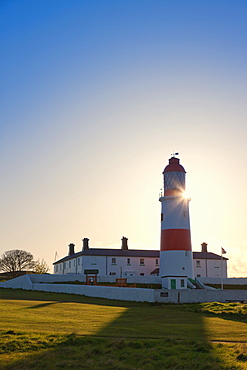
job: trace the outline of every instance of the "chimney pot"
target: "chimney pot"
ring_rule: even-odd
[[[121,249],[124,250],[128,250],[128,238],[124,237],[122,237],[121,241],[122,239],[122,245]]]
[[[207,249],[207,243],[203,242],[201,245],[202,249],[201,248],[201,252],[207,253],[208,252]]]
[[[89,239],[88,238],[84,238],[82,239],[83,243],[83,248],[82,248],[84,251],[89,249]]]
[[[70,256],[76,253],[74,251],[75,244],[71,243],[67,246],[69,246],[69,254],[68,255]]]

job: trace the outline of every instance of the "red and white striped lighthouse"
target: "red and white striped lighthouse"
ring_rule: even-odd
[[[179,163],[179,159],[173,156],[169,159],[169,163],[165,168],[163,172],[164,180],[164,195],[159,198],[162,206],[161,217],[161,235],[160,258],[160,278],[167,278],[162,281],[162,286],[168,288],[178,288],[187,286],[187,278],[193,278],[193,260],[191,244],[191,239],[189,213],[189,199],[185,197],[185,176],[186,172],[183,166]],[[180,286],[176,278],[183,278]],[[173,286],[169,287],[169,281],[173,281]]]

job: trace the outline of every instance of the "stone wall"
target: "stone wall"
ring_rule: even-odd
[[[77,281],[83,282],[87,281],[85,275],[73,274],[68,274],[64,275],[42,274],[44,275],[32,274],[34,275],[29,275],[33,283],[40,282],[44,283],[47,282],[47,283],[54,282],[62,282]],[[161,278],[160,278],[156,276],[150,276],[136,277],[132,276],[134,277],[127,277],[127,282],[131,284],[137,283],[150,284],[161,284]],[[107,283],[115,283],[116,281],[116,276],[98,276],[96,280],[100,283],[106,282]]]
[[[1,283],[0,282],[0,287],[5,288],[33,290],[66,293],[73,294],[79,294],[91,297],[97,297],[111,299],[131,301],[162,302],[160,303],[182,303],[205,302],[225,302],[228,300],[242,300],[247,302],[247,290],[212,290],[196,289],[178,290],[156,289],[128,288],[123,288],[117,287],[76,285],[70,284],[49,284],[48,281],[54,281],[54,275],[26,275]],[[68,276],[61,275],[63,277],[67,277],[67,279],[63,281],[69,281]],[[75,280],[78,280],[77,275]],[[56,276],[62,281],[60,277]]]
[[[27,275],[29,274],[25,275],[12,279],[0,283],[0,287],[4,288],[21,289],[31,290],[32,288],[32,282],[30,278],[31,275]]]
[[[43,284],[33,283],[33,290],[45,291],[54,292],[74,294],[79,294],[84,295],[90,297],[97,297],[110,299],[130,301],[140,301],[153,302],[154,289],[126,288],[113,287],[97,286],[77,285],[63,284]]]
[[[229,284],[230,285],[247,285],[247,278],[223,278],[223,284],[225,285]],[[220,278],[201,277],[199,279],[202,283],[210,285],[211,284],[221,284],[221,278]]]
[[[41,275],[35,274],[27,275],[31,277],[32,282],[46,282],[48,283],[53,282],[74,281],[76,280],[84,283],[86,279],[85,275],[75,274],[67,274],[63,275],[55,274],[57,275],[51,274],[45,274]],[[152,284],[161,284],[161,278],[157,276],[134,276],[132,277],[127,277],[127,282],[131,284],[137,283]],[[223,284],[226,285],[228,284],[233,285],[247,285],[247,278],[223,278]],[[221,284],[221,278],[206,278],[200,277],[199,280],[203,283],[208,285],[213,284]],[[97,278],[98,282],[105,282],[114,283],[116,280],[116,276],[98,276]]]

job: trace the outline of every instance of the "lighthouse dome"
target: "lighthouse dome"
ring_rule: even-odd
[[[186,172],[183,166],[179,164],[179,159],[174,157],[169,158],[169,163],[165,168],[163,172],[164,180],[164,196],[181,195],[185,190],[185,176]]]
[[[186,172],[183,166],[179,164],[179,159],[174,157],[172,157],[169,159],[169,163],[165,168],[163,172],[163,173],[170,172],[182,172],[186,173]]]

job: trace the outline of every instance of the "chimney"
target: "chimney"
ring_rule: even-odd
[[[122,237],[121,241],[122,239],[122,245],[121,249],[124,250],[128,250],[128,238],[124,237]]]
[[[69,246],[69,254],[68,255],[70,256],[76,253],[74,251],[75,244],[71,243],[67,246]]]
[[[207,243],[203,242],[201,245],[202,249],[201,248],[201,252],[207,253],[208,252],[207,249]]]
[[[82,238],[83,244],[82,250],[84,251],[89,249],[89,239],[88,238],[84,238],[83,240]]]

